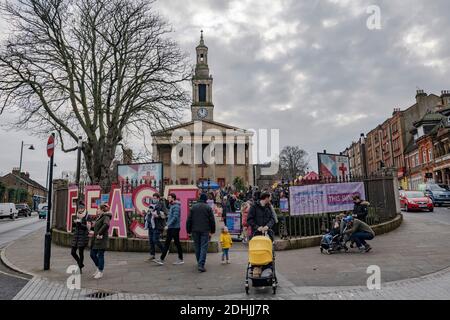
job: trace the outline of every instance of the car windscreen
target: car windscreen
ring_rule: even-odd
[[[411,198],[420,198],[425,197],[424,193],[420,192],[408,192],[407,194],[406,192],[406,197]]]
[[[428,188],[429,190],[434,191],[447,191],[447,190],[443,188],[438,185],[429,185]]]

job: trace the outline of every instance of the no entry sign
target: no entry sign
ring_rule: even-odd
[[[55,141],[55,139],[53,135],[50,135],[50,136],[48,140],[47,147],[47,153],[48,157],[52,157],[54,153]]]

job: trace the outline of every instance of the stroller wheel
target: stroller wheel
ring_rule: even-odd
[[[277,289],[277,287],[273,287],[272,290],[273,288],[273,293],[275,296]]]
[[[320,251],[322,254],[324,249],[322,247],[321,246]]]
[[[245,291],[248,296],[249,294],[249,287],[245,287]]]

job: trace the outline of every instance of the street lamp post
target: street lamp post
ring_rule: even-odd
[[[19,175],[20,175],[22,168],[23,151],[24,146],[29,146],[28,150],[35,150],[34,146],[31,144],[24,144],[24,141],[22,141],[21,144],[20,162],[19,169]]]
[[[82,149],[83,141],[81,136],[79,136],[78,139],[77,161],[76,179],[76,183],[78,190],[78,197],[80,197],[80,185],[81,165],[81,161]],[[81,201],[77,201],[76,204],[76,212],[78,212],[79,202]]]
[[[28,150],[35,150],[34,146],[31,144],[24,144],[24,141],[22,141],[21,144],[20,160],[19,167],[19,177],[21,177],[22,167],[23,154],[23,150],[24,146],[29,146]],[[15,199],[16,203],[19,202],[17,198],[18,198],[18,186],[15,190]],[[16,178],[16,182],[17,184],[17,180]]]

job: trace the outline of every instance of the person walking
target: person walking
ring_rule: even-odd
[[[87,223],[87,214],[84,203],[80,202],[78,207],[78,211],[76,216],[74,228],[73,237],[71,245],[71,254],[77,263],[81,274],[84,267],[84,251],[86,246],[88,246],[89,240],[89,229]]]
[[[173,263],[175,265],[179,265],[184,264],[183,255],[182,249],[179,236],[180,232],[180,211],[181,211],[179,202],[177,202],[176,195],[172,192],[168,197],[169,205],[169,209],[167,225],[167,236],[163,250],[160,259],[154,261],[158,264],[163,265],[165,259],[170,248],[171,241],[173,239],[178,252],[178,260]]]
[[[222,250],[222,264],[230,264],[229,255],[229,250],[232,246],[232,239],[227,227],[223,226],[221,229],[220,242]]]
[[[209,240],[211,235],[215,233],[216,224],[215,223],[215,219],[211,207],[206,204],[207,198],[206,194],[201,194],[200,197],[199,202],[192,206],[186,223],[186,227],[188,234],[192,235],[199,272],[206,272],[205,266]]]
[[[105,252],[108,246],[109,232],[109,227],[112,215],[109,211],[110,209],[109,204],[105,203],[100,206],[100,211],[94,224],[94,229],[93,242],[92,247],[90,252],[90,256],[98,270],[93,275],[94,279],[99,279],[103,277],[104,267],[105,264],[104,257]]]
[[[149,261],[156,261],[156,246],[162,252],[164,248],[160,241],[161,234],[162,234],[166,225],[165,220],[166,216],[165,213],[167,209],[164,202],[158,193],[155,193],[153,196],[152,205],[147,213],[145,217],[145,227],[148,231],[148,235],[150,248],[150,256]]]

